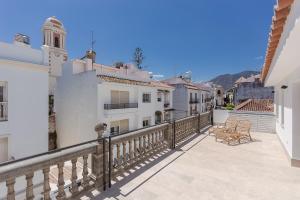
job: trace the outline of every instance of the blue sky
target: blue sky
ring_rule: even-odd
[[[0,13],[0,41],[11,42],[15,33],[20,32],[30,36],[33,47],[38,48],[41,44],[42,39],[41,28],[45,19],[50,16],[55,16],[62,21],[67,31],[67,48],[70,58],[78,58],[83,56],[85,51],[90,48],[91,30],[93,30],[96,42],[95,47],[97,54],[97,63],[111,64],[117,61],[130,62],[135,48],[139,46],[143,49],[146,58],[144,64],[148,71],[152,71],[156,74],[162,74],[167,77],[190,70],[195,81],[206,80],[220,74],[238,72],[244,70],[260,70],[262,64],[267,42],[275,0],[146,0],[35,0],[1,0]]]

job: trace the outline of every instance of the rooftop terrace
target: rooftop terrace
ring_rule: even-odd
[[[260,133],[252,133],[255,142],[233,146],[229,146],[215,141],[213,136],[203,135],[196,135],[186,143],[178,147],[174,151],[163,154],[159,160],[148,167],[137,169],[139,175],[128,175],[112,186],[112,188],[98,195],[94,190],[82,196],[81,199],[141,199],[145,200],[160,199],[196,199],[225,200],[240,199],[247,200],[253,199],[257,200],[264,199],[293,200],[300,199],[300,169],[296,168],[290,167],[283,149],[278,139],[276,134]]]

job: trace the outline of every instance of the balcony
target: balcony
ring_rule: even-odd
[[[195,104],[199,103],[199,99],[190,99],[189,104]]]
[[[219,142],[215,142],[214,136],[207,133],[207,129],[210,125],[211,113],[204,113],[200,115],[184,118],[171,123],[165,123],[155,126],[84,143],[17,161],[13,161],[0,165],[0,184],[2,188],[7,188],[3,194],[9,199],[24,199],[26,194],[27,199],[48,199],[52,198],[65,199],[139,199],[207,199],[218,200],[223,199],[226,193],[226,199],[277,199],[291,200],[299,199],[300,195],[298,188],[300,181],[300,171],[296,168],[290,168],[276,134],[253,132],[252,136],[254,141],[246,144],[228,146]],[[44,179],[39,191],[32,187],[32,181],[38,171],[42,171]],[[20,179],[25,180],[23,184],[24,196],[17,196],[14,187]]]
[[[138,103],[122,103],[118,104],[104,104],[104,110],[108,110],[121,109],[136,108],[138,108]]]
[[[7,121],[8,119],[8,103],[6,102],[0,102],[0,121]]]

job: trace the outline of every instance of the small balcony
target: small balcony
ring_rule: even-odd
[[[108,110],[121,109],[136,108],[138,108],[138,103],[121,103],[117,104],[104,104],[104,110]]]
[[[195,104],[199,103],[199,99],[190,99],[189,103],[191,104]]]
[[[0,102],[0,122],[3,121],[7,121],[8,119],[8,102]]]
[[[165,102],[164,104],[164,108],[168,108],[170,106],[170,102]]]

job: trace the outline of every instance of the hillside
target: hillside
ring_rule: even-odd
[[[246,78],[252,76],[250,75],[255,75],[261,73],[257,71],[244,71],[239,73],[233,74],[226,74],[220,75],[210,80],[209,82],[212,82],[219,85],[223,86],[226,91],[232,87],[233,87],[235,81],[241,77],[242,76],[244,76]]]

